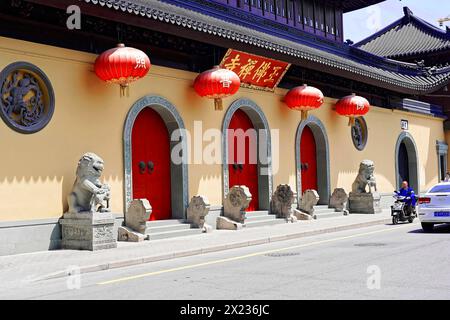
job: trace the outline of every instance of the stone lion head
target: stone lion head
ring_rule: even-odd
[[[359,173],[364,175],[369,176],[373,175],[375,167],[374,166],[374,162],[370,160],[365,160],[361,162],[360,165]]]
[[[292,198],[293,200],[293,192],[290,187],[289,185],[285,184],[283,185],[279,185],[277,188],[276,192],[276,196],[279,201],[283,203],[287,203],[291,201]]]
[[[78,178],[82,179],[87,178],[91,180],[100,178],[103,172],[104,168],[104,161],[97,155],[93,153],[85,153],[79,161],[76,174]]]

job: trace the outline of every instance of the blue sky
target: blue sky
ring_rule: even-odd
[[[356,43],[402,17],[403,15],[403,6],[409,7],[414,14],[419,17],[438,27],[439,25],[437,21],[440,18],[446,17],[450,15],[450,0],[388,0],[379,4],[349,13],[344,16],[344,40],[350,39]],[[445,25],[450,26],[450,22],[447,22],[442,29],[445,29]]]

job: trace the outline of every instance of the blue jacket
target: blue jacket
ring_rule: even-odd
[[[411,205],[414,206],[416,205],[416,199],[414,191],[412,188],[409,187],[406,189],[401,188],[397,193],[401,196],[409,197],[411,198],[410,200],[406,200],[406,203]]]

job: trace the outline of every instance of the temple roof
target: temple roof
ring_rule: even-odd
[[[396,61],[380,57],[343,43],[336,43],[304,34],[300,36],[287,31],[262,32],[254,25],[244,19],[235,20],[231,17],[223,17],[219,18],[214,16],[156,0],[82,0],[89,4],[105,7],[105,9],[121,11],[127,14],[139,16],[180,27],[190,29],[195,33],[202,33],[215,38],[217,43],[222,39],[247,45],[251,54],[253,49],[260,53],[261,49],[277,58],[281,57],[284,61],[341,76],[401,93],[419,95],[436,91],[450,82],[450,67],[440,68],[424,68],[414,64]]]
[[[343,0],[345,1],[340,1],[344,12],[345,13],[364,8],[381,2],[383,2],[386,0]]]
[[[447,32],[434,26],[414,15],[409,8],[404,7],[404,16],[400,19],[391,24],[373,35],[363,40],[354,46],[373,54],[394,59],[420,55],[436,52],[447,51],[450,56],[450,29],[447,28]]]

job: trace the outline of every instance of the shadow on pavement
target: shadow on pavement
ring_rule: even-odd
[[[438,225],[435,225],[434,228],[433,232],[429,234],[446,234],[450,233],[450,225],[448,224],[442,224]],[[410,231],[409,233],[425,233],[422,228],[419,229]]]

